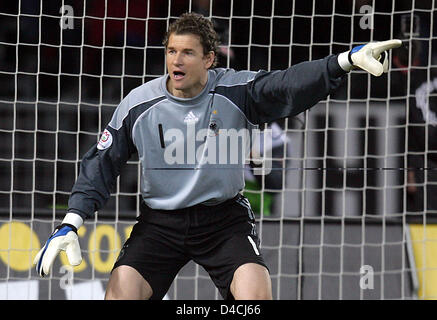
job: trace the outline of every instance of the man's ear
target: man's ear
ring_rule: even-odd
[[[204,56],[205,64],[205,68],[208,69],[213,65],[215,59],[215,55],[214,51],[210,51],[209,53]]]

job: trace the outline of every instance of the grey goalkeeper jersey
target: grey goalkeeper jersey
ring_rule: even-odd
[[[263,123],[295,115],[311,107],[331,93],[340,84],[341,76],[345,73],[337,63],[337,56],[332,55],[320,60],[301,63],[281,71],[266,72],[238,71],[219,68],[208,71],[208,82],[200,94],[194,98],[184,99],[172,96],[166,89],[167,75],[148,82],[132,90],[120,103],[98,142],[83,156],[79,174],[71,192],[68,211],[77,213],[84,219],[90,217],[103,206],[108,199],[123,166],[133,153],[137,152],[141,167],[141,195],[150,208],[170,210],[192,206],[200,203],[214,205],[233,197],[244,188],[244,159],[239,151],[234,159],[235,149],[243,150],[243,134]],[[237,139],[232,142],[229,133],[236,133]]]

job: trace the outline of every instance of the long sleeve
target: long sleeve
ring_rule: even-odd
[[[331,55],[323,59],[300,63],[293,66],[285,70],[268,72],[264,71],[258,72],[253,80],[248,82],[245,107],[243,111],[250,120],[255,123],[262,123],[269,122],[283,118],[294,116],[306,110],[325,98],[340,86],[341,78],[346,72],[342,70],[337,61],[337,55]]]
[[[80,167],[80,171],[71,193],[68,204],[68,212],[73,212],[79,214],[83,219],[92,217],[95,211],[99,210],[107,201],[123,166],[127,161],[135,150],[131,137],[130,128],[129,117],[126,117],[119,128],[112,127],[110,123],[105,129],[99,142],[92,147],[83,157]],[[113,116],[112,124],[119,116],[119,109],[117,109]]]

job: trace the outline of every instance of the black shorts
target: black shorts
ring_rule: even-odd
[[[236,197],[216,206],[199,205],[178,210],[153,210],[144,205],[130,236],[121,250],[113,269],[122,265],[129,265],[138,271],[150,285],[153,291],[152,299],[162,299],[168,290],[177,274],[184,265],[191,260],[202,266],[208,273],[224,299],[234,299],[229,289],[235,271],[239,266],[250,262],[259,264],[267,267],[259,248],[259,240],[256,229],[254,215],[246,198],[239,194]]]

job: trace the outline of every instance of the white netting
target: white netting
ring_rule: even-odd
[[[131,159],[119,179],[114,194],[94,221],[88,221],[79,234],[85,262],[74,272],[74,280],[59,258],[51,278],[39,280],[31,266],[31,259],[64,214],[69,196],[82,156],[97,139],[120,101],[130,90],[165,73],[165,63],[161,41],[168,24],[185,11],[196,11],[212,18],[222,40],[220,66],[253,70],[277,70],[307,60],[312,60],[349,50],[355,45],[371,41],[401,38],[407,45],[393,53],[391,72],[376,79],[357,69],[347,75],[343,84],[335,93],[304,114],[272,124],[278,134],[277,147],[273,153],[274,173],[259,180],[247,173],[247,194],[257,214],[263,251],[271,272],[275,299],[405,299],[413,297],[417,291],[416,262],[422,287],[421,297],[431,297],[433,292],[424,290],[425,276],[433,264],[416,251],[428,243],[431,231],[421,233],[420,228],[433,220],[420,209],[410,212],[408,202],[412,194],[407,189],[408,145],[411,138],[410,123],[428,133],[428,126],[411,120],[410,112],[416,107],[417,84],[433,80],[434,30],[435,1],[388,1],[194,0],[28,1],[2,1],[0,12],[0,175],[0,298],[68,299],[73,298],[101,298],[114,260],[120,247],[128,235],[139,208],[139,167],[137,158]],[[167,295],[172,299],[215,299],[220,297],[205,270],[190,263],[181,271]],[[432,90],[422,90],[422,111],[434,115],[431,105]],[[411,152],[420,157],[434,150],[424,134],[425,147]],[[417,175],[416,188],[423,190],[431,178]],[[413,241],[409,242],[409,217],[416,218]],[[419,167],[427,169],[433,165],[425,160]],[[417,200],[423,205],[427,200],[426,196]]]

